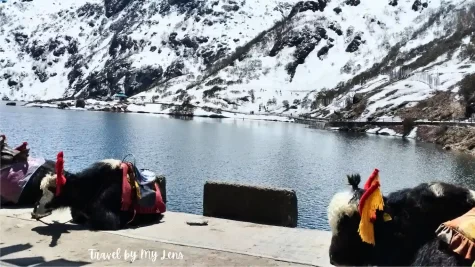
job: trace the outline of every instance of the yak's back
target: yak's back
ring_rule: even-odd
[[[423,243],[428,239],[433,237],[440,224],[452,219],[459,217],[475,206],[475,200],[470,190],[464,187],[446,183],[439,182],[435,183],[424,183],[412,188],[403,189],[389,194],[386,200],[386,205],[390,214],[392,215],[393,219],[392,223],[395,231],[399,232],[400,238],[409,238],[408,242],[413,242],[415,245],[419,241]]]

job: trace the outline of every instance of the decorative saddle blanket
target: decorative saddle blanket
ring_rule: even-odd
[[[138,214],[164,213],[166,211],[166,207],[157,184],[155,182],[155,174],[152,172],[147,170],[139,171],[133,164],[124,162],[123,161],[122,166],[123,175],[122,180],[122,201],[121,210],[126,211],[133,209]]]
[[[438,238],[448,244],[450,249],[463,257],[468,260],[475,260],[475,208],[472,208],[469,212],[453,220],[444,223],[440,225],[436,232]]]
[[[24,189],[24,188],[34,173],[46,162],[44,158],[33,158],[29,157],[27,162],[14,164],[8,167],[1,169],[0,180],[0,196],[4,199],[11,202],[17,204]]]

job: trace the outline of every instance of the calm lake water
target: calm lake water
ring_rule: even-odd
[[[31,155],[54,159],[58,151],[65,151],[65,168],[70,171],[78,171],[95,161],[110,158],[121,159],[129,153],[134,154],[140,168],[148,168],[167,177],[168,210],[198,214],[202,213],[203,184],[208,180],[235,182],[258,185],[291,188],[297,191],[299,210],[299,227],[328,230],[326,208],[333,193],[346,188],[346,174],[359,172],[365,180],[375,168],[379,168],[382,182],[382,189],[385,193],[427,181],[441,180],[468,185],[475,189],[475,160],[471,156],[444,151],[434,145],[418,143],[397,138],[352,134],[336,133],[308,128],[304,125],[275,122],[196,118],[192,120],[171,119],[165,116],[76,111],[5,106],[5,102],[0,102],[0,132],[5,133],[11,146],[27,141],[31,149]]]

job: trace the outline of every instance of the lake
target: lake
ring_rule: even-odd
[[[299,227],[324,230],[329,230],[326,214],[326,208],[332,194],[347,187],[346,174],[360,173],[364,182],[375,168],[379,168],[383,193],[429,181],[440,180],[468,185],[475,189],[475,161],[472,156],[451,152],[447,152],[436,146],[398,138],[360,134],[338,133],[308,128],[304,125],[289,123],[224,119],[195,118],[191,120],[172,119],[167,116],[62,110],[45,108],[30,108],[5,106],[5,102],[0,102],[0,132],[6,134],[8,143],[13,146],[25,141],[29,142],[30,155],[54,159],[59,151],[65,151],[65,169],[77,172],[95,161],[110,158],[123,159],[129,152],[134,155],[139,168],[148,168],[159,174],[165,175],[167,179],[167,210],[202,214],[203,185],[208,180],[235,182],[256,185],[290,188],[297,191],[299,210]]]

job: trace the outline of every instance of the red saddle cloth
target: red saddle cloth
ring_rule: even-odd
[[[121,210],[126,211],[134,210],[138,214],[160,214],[166,212],[166,207],[162,197],[161,193],[157,184],[153,183],[154,188],[155,186],[155,205],[152,207],[146,207],[140,206],[137,200],[137,194],[136,190],[132,185],[136,183],[133,167],[130,163],[122,163],[122,169],[123,173],[122,182],[122,201]]]
[[[449,245],[449,248],[466,259],[469,260],[475,260],[475,208],[473,208],[465,214],[453,220],[444,223],[440,225],[436,232],[437,237]]]

